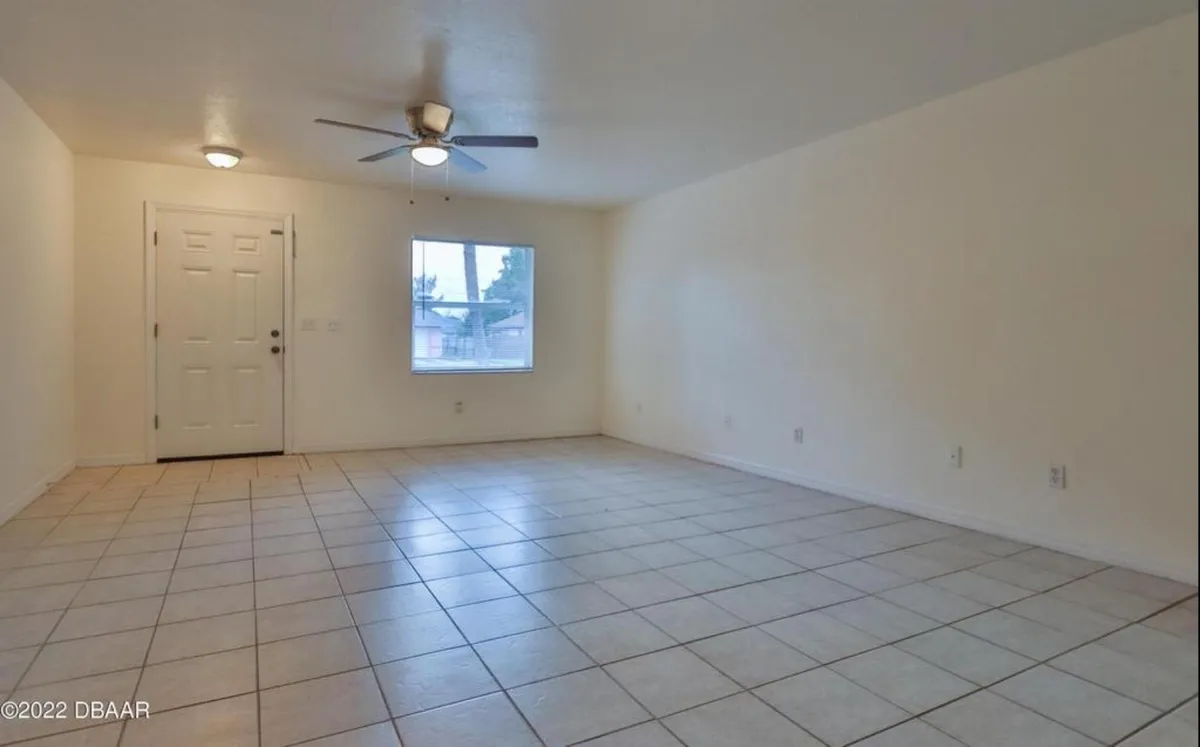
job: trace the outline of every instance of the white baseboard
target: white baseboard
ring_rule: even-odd
[[[142,464],[146,463],[145,455],[141,453],[135,454],[126,454],[104,455],[81,457],[77,460],[77,466],[84,467],[119,466],[128,465]]]
[[[894,509],[925,518],[1014,540],[1170,579],[1192,585],[1197,585],[1197,567],[1164,563],[1158,559],[1073,541],[1045,534],[1033,529],[925,503],[909,498],[865,491],[852,487],[819,480],[794,472],[714,453],[672,448],[627,437],[605,434],[636,444],[674,453],[756,475],[871,504]]]
[[[439,437],[418,439],[339,442],[311,444],[297,443],[291,452],[295,454],[382,450],[435,446],[458,445],[596,436],[601,435],[598,429],[575,430],[525,433],[510,432],[451,437]],[[142,464],[146,463],[145,454],[138,453],[88,456],[77,459],[77,467],[116,466]]]
[[[300,444],[295,445],[294,453],[319,453],[353,451],[364,451],[477,444],[597,436],[601,435],[598,429],[574,430],[528,433],[499,433],[464,436],[378,441],[306,445]]]
[[[45,492],[49,486],[66,476],[76,465],[72,462],[68,462],[52,471],[42,479],[18,494],[15,498],[0,505],[0,524],[4,523],[17,514]]]

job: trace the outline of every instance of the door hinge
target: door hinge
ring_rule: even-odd
[[[156,414],[154,417],[154,427],[156,430],[159,429],[159,416]]]
[[[153,337],[157,339],[159,335],[159,326],[156,322],[153,326]]]
[[[158,232],[156,229],[154,232],[153,241],[155,246],[159,245],[158,244]]]

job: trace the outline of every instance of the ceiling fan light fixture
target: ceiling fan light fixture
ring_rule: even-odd
[[[233,148],[218,146],[207,146],[202,149],[204,157],[212,167],[220,169],[232,169],[238,165],[243,156],[243,152],[237,149]]]
[[[449,156],[448,150],[444,147],[436,145],[422,144],[411,148],[411,156],[419,165],[431,167],[439,166],[446,162]]]

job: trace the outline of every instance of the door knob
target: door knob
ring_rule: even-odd
[[[270,348],[270,352],[273,354],[278,354],[282,351],[281,350],[280,346],[276,345]]]

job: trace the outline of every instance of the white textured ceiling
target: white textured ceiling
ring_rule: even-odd
[[[241,170],[346,182],[405,185],[410,175],[407,157],[360,165],[355,159],[397,143],[388,138],[313,125],[316,116],[403,129],[403,107],[427,98],[440,98],[456,109],[455,134],[537,134],[543,145],[538,151],[472,150],[492,168],[483,175],[452,174],[453,191],[604,206],[623,203],[734,167],[1197,8],[1194,0],[428,0],[0,0],[0,74],[76,152],[147,161],[202,166],[199,147],[206,142],[237,145],[248,153]]]

